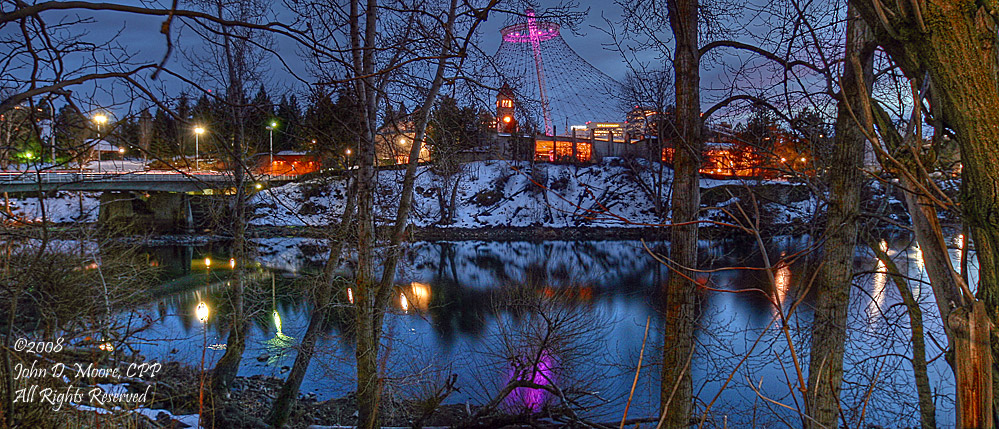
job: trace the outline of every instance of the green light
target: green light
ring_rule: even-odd
[[[276,121],[272,121],[270,124],[271,129],[272,128],[276,128],[278,125]]]
[[[278,310],[274,310],[272,313],[272,317],[276,328],[277,333],[280,334],[282,333],[282,322],[280,316],[277,311]]]

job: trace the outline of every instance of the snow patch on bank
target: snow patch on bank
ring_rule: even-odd
[[[58,192],[54,197],[44,198],[44,220],[42,210],[43,204],[36,198],[10,198],[9,202],[11,211],[16,219],[31,222],[40,222],[45,221],[53,223],[88,222],[96,222],[99,212],[99,193],[87,192]]]
[[[636,227],[662,224],[668,220],[655,215],[656,197],[666,200],[672,180],[672,170],[664,167],[660,178],[658,166],[641,161],[626,162],[616,158],[607,158],[601,164],[581,166],[519,162],[501,161],[483,161],[464,164],[458,173],[450,177],[439,174],[429,167],[421,165],[416,176],[411,224],[420,227],[429,226],[463,228],[504,227]],[[342,211],[345,187],[342,179],[327,183],[317,182],[288,184],[256,194],[251,201],[256,210],[251,224],[273,226],[323,226],[335,221]],[[402,190],[404,170],[382,170],[377,172],[376,217],[380,223],[392,223]],[[730,185],[755,185],[781,182],[753,180],[749,182],[711,179],[702,179],[702,188]],[[454,200],[453,213],[448,216],[452,195]]]

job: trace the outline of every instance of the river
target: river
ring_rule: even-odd
[[[423,394],[453,374],[460,389],[448,398],[449,403],[483,403],[508,380],[522,353],[539,353],[544,381],[577,392],[589,418],[609,422],[620,420],[631,389],[648,319],[650,327],[641,371],[628,417],[654,416],[659,402],[658,367],[663,326],[657,299],[667,271],[645,249],[665,253],[667,243],[630,241],[571,241],[519,242],[458,241],[410,243],[396,279],[397,287],[386,323],[382,354],[389,396],[408,397]],[[809,277],[809,237],[781,237],[765,243],[773,281],[764,269],[764,253],[750,240],[701,241],[701,257],[710,269],[696,278],[706,287],[699,293],[698,346],[691,363],[698,413],[711,406],[710,419],[718,425],[801,426],[795,407],[802,407],[795,360],[807,368],[811,300],[805,291]],[[871,252],[858,249],[855,265],[861,272],[852,290],[843,407],[847,421],[889,427],[918,427],[907,315],[899,294]],[[221,293],[233,280],[225,245],[163,246],[148,249],[152,262],[164,268],[163,290],[149,303],[133,310],[155,321],[139,338],[138,350],[152,358],[201,365],[202,347],[208,347],[205,366],[211,368],[223,352],[226,305]],[[258,239],[255,260],[231,262],[247,266],[254,320],[240,375],[271,375],[283,378],[294,359],[294,347],[304,332],[310,307],[302,292],[327,255],[322,241],[305,238]],[[946,343],[918,251],[906,237],[894,237],[883,242],[898,265],[911,276],[910,286],[926,317],[931,382],[936,396],[938,422],[953,422],[953,377],[939,348]],[[322,400],[344,396],[355,389],[352,340],[346,311],[330,320],[301,390]],[[527,389],[504,402],[509,409],[539,409],[554,399]],[[338,292],[338,309],[348,310],[353,292],[345,282]],[[199,302],[205,302],[214,313],[203,326],[194,314]],[[539,350],[535,345],[552,336],[558,337]],[[956,259],[959,236],[950,252]],[[787,335],[783,334],[781,320],[787,320]]]

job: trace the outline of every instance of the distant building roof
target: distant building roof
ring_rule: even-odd
[[[119,152],[119,147],[112,144],[102,139],[86,139],[86,145],[96,151],[105,152]]]

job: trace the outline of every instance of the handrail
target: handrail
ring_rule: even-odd
[[[89,172],[80,173],[76,172],[8,172],[0,171],[0,183],[13,184],[36,183],[115,182],[186,182],[193,181],[214,182],[230,180],[231,175],[218,173],[210,174],[199,173],[195,174],[186,174],[178,172],[147,172],[143,171],[117,172],[103,172],[99,173]],[[293,181],[297,176],[283,175],[260,175],[255,178],[262,181]]]

